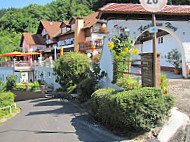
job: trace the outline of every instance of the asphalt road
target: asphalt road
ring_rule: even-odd
[[[64,142],[87,141],[120,141],[121,139],[113,135],[107,131],[103,128],[95,124],[89,115],[81,109],[76,105],[72,103],[65,100],[61,101],[57,99],[37,99],[35,100],[17,102],[17,104],[22,110],[20,114],[4,123],[0,125],[0,142]]]

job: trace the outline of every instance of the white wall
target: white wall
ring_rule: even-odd
[[[182,54],[182,66],[183,72],[182,72],[184,77],[187,77],[186,72],[187,57],[185,55],[186,52],[183,43],[186,43],[190,41],[190,22],[186,21],[163,21],[157,20],[158,28],[162,30],[164,30],[171,34],[172,34],[173,37],[175,37],[177,45],[178,45],[180,50]],[[117,24],[122,27],[127,28],[130,30],[130,37],[134,40],[139,37],[142,33],[144,31],[151,26],[152,21],[150,20],[110,20],[109,22],[108,20],[107,26],[108,32],[109,30],[111,34],[115,34],[116,33],[112,33],[112,28]],[[168,48],[166,47],[165,47],[163,48]],[[140,30],[141,29],[143,30]]]
[[[37,82],[38,79],[41,79],[40,74],[43,73],[43,75],[44,73],[43,78],[48,85],[50,85],[52,82],[54,84],[54,88],[58,88],[61,86],[59,84],[55,82],[56,78],[55,74],[54,76],[53,73],[53,68],[45,67],[36,67],[34,71],[34,78]]]
[[[6,76],[8,76],[13,75],[13,68],[9,67],[0,67],[0,78],[2,78],[2,81],[6,82],[7,80],[6,81]],[[20,82],[20,76],[19,72],[14,72],[14,76],[15,74],[17,77],[17,82]]]
[[[157,40],[157,52],[161,52],[160,64],[161,66],[174,67],[172,64],[168,63],[166,57],[165,59],[165,55],[167,55],[171,50],[176,48],[181,55],[181,53],[180,48],[178,43],[177,42],[175,38],[170,35],[167,35],[163,36],[163,43],[158,44],[158,37]],[[152,46],[153,48],[152,43],[153,43],[152,40],[150,40],[145,42],[141,45],[139,44],[134,46],[136,47],[134,48],[138,48],[140,51],[140,53],[153,52]],[[133,59],[140,59],[140,55],[133,57]],[[142,48],[142,52],[141,50]]]
[[[102,39],[102,41],[105,35],[106,37],[106,34],[94,33],[92,33],[91,38],[91,39],[94,43],[96,39]]]
[[[139,29],[142,25],[144,27],[151,24],[153,22],[150,20],[118,20],[110,20],[108,24],[107,25],[107,30],[111,32],[114,25],[119,24],[119,26],[126,27],[130,30],[130,36],[132,39],[136,39],[141,33]],[[157,20],[157,23],[162,23],[162,26],[157,26],[160,27],[165,28],[173,32],[179,37],[182,42],[188,42],[190,39],[189,40],[190,32],[190,22],[186,21],[163,21]],[[173,29],[165,27],[167,22],[170,22],[172,26],[177,28],[177,30],[175,32]]]

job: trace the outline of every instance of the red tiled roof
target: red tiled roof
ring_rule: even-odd
[[[51,39],[52,39],[54,35],[58,32],[60,28],[61,22],[47,21],[40,21],[47,32]]]
[[[24,33],[22,34],[24,39],[28,45],[45,45],[45,42],[40,34],[28,33]]]
[[[87,28],[92,26],[93,25],[98,22],[99,19],[97,17],[99,13],[100,12],[96,12],[94,13],[84,17],[83,20],[84,18],[84,27],[82,28]]]
[[[105,13],[115,13],[132,14],[149,14],[151,13],[147,11],[139,4],[123,3],[122,4],[114,3],[110,3],[99,9],[100,12]],[[166,5],[164,9],[159,12],[155,13],[157,14],[168,15],[190,15],[190,6],[188,5]]]

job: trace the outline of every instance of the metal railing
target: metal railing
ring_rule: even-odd
[[[118,70],[118,64],[121,63],[128,63],[128,70],[126,71],[121,71],[117,70],[116,72],[121,72],[119,73],[132,75],[142,76],[142,74],[138,73],[132,73],[130,69],[131,69],[131,63],[136,62],[143,61],[141,60],[130,60],[126,61],[116,61],[117,68]]]
[[[54,62],[53,60],[47,61],[46,60],[42,61],[38,61],[34,60],[36,61],[15,61],[15,65],[13,62],[6,62],[8,61],[2,62],[0,63],[0,67],[14,67],[15,69],[25,67],[29,68],[40,67],[53,67]]]
[[[16,103],[15,103],[12,105],[0,108],[1,111],[1,109],[5,109],[9,108],[10,114],[12,114],[12,106],[14,106],[16,110]]]

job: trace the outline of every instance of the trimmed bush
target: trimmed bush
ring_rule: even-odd
[[[6,89],[8,90],[12,90],[16,85],[17,80],[17,76],[15,75],[9,75],[11,76],[7,76],[6,79],[7,80],[6,85]]]
[[[85,79],[79,83],[78,88],[78,90],[77,90],[80,96],[79,95],[79,99],[81,102],[86,101],[91,98],[92,93],[96,90],[95,89],[97,82],[95,78],[88,78],[86,79]]]
[[[42,90],[40,88],[39,82],[35,81],[34,83],[26,83],[28,84],[24,83],[16,83],[16,86],[17,87],[13,88],[13,90],[22,91],[26,91],[26,85],[30,86],[29,87],[29,90],[32,91]]]
[[[91,103],[92,110],[94,114],[94,116],[105,124],[108,125],[114,129],[118,128],[119,129],[125,129],[129,128],[137,131],[144,130],[149,130],[157,125],[157,122],[162,120],[170,114],[170,109],[173,107],[174,103],[174,99],[172,96],[168,95],[167,96],[163,95],[161,89],[157,88],[143,88],[135,90],[125,91],[121,91],[119,92],[109,88],[107,89],[102,89],[98,90],[92,94]]]

